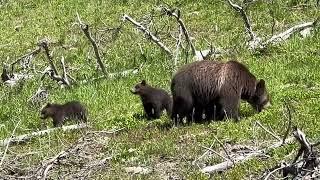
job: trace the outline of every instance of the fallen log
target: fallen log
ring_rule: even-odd
[[[71,130],[87,128],[88,127],[86,123],[85,125],[84,123],[82,124],[77,124],[68,126],[64,126],[56,128],[51,128],[49,129],[36,132],[33,132],[29,134],[26,134],[10,138],[6,139],[0,141],[0,146],[5,146],[9,144],[9,145],[19,143],[23,143],[28,141],[33,138],[37,136],[40,136],[51,133],[58,130],[67,131]]]

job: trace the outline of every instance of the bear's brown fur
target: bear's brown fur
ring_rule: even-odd
[[[66,119],[67,120],[72,119],[84,122],[87,122],[87,111],[86,109],[80,102],[76,101],[72,101],[61,105],[62,104],[53,104],[49,103],[42,108],[41,113],[41,119],[46,119],[50,117],[52,118],[54,127],[58,127],[63,125]]]
[[[268,95],[264,80],[257,80],[244,65],[236,61],[220,62],[206,60],[188,64],[181,68],[174,76],[172,80],[171,89],[173,97],[173,105],[172,118],[176,124],[186,116],[189,122],[193,118],[198,119],[204,110],[206,115],[211,118],[212,114],[216,114],[216,119],[222,119],[225,115],[229,118],[233,118],[239,121],[238,108],[239,110],[240,99],[245,100],[251,104],[253,108],[259,112],[269,104],[269,95]],[[216,108],[216,112],[212,111],[214,105]]]
[[[151,87],[151,86],[147,84],[145,80],[142,80],[142,82],[135,85],[133,89],[131,89],[131,93],[139,95],[143,105],[145,113],[148,119],[156,119],[160,118],[162,112],[165,108],[168,115],[171,116],[172,106],[172,99],[166,91],[162,89],[158,88]]]

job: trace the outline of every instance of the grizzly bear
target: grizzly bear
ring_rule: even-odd
[[[85,122],[87,122],[87,111],[86,109],[80,102],[76,101],[72,101],[61,105],[62,104],[53,104],[49,103],[42,108],[40,118],[42,119],[46,119],[50,117],[52,118],[54,127],[59,127],[63,125],[66,120],[71,120],[71,119],[80,121]]]
[[[142,80],[141,83],[136,84],[132,90],[131,88],[131,92],[134,94],[139,95],[142,102],[147,119],[156,119],[160,118],[162,111],[165,109],[169,117],[170,115],[171,117],[172,105],[172,99],[166,91],[162,89],[151,87],[151,86],[147,84],[145,80]]]
[[[205,60],[191,63],[184,66],[175,74],[172,80],[171,87],[173,98],[173,103],[172,118],[176,126],[186,116],[188,121],[194,120],[198,122],[203,112],[206,114],[206,118],[211,118],[215,115],[215,119],[222,119],[226,116],[228,118],[233,118],[239,121],[239,116],[238,111],[241,98],[249,103],[250,103],[253,108],[259,112],[270,104],[269,101],[269,97],[264,80],[257,80],[244,65],[236,61],[220,62]]]

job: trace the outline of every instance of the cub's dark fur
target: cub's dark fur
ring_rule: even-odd
[[[66,120],[72,119],[84,122],[87,122],[87,111],[86,109],[80,102],[76,101],[72,101],[61,105],[62,104],[53,104],[49,103],[41,109],[41,119],[46,119],[50,117],[53,119],[53,123],[54,127],[62,126]]]
[[[3,70],[1,76],[1,80],[4,82],[8,80],[10,80],[9,74],[6,67],[3,67]]]
[[[144,109],[146,115],[148,119],[155,119],[160,118],[162,112],[165,108],[168,115],[171,116],[172,106],[172,100],[168,93],[165,90],[157,88],[154,88],[148,85],[145,80],[142,80],[142,82],[135,85],[131,92],[140,96]]]
[[[173,104],[172,117],[176,125],[182,118],[187,117],[188,122],[195,117],[196,120],[200,119],[200,115],[205,111],[207,118],[212,118],[214,113],[216,115],[216,119],[223,119],[225,115],[229,118],[239,119],[238,111],[241,98],[251,104],[253,108],[259,112],[269,104],[269,97],[264,80],[257,80],[244,65],[236,61],[220,62],[204,60],[188,64],[181,68],[174,76],[172,80],[171,87],[173,98]],[[215,112],[213,109],[215,106]]]

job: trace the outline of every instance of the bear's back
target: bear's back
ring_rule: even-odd
[[[217,61],[203,60],[205,61],[199,61],[188,64],[179,69],[173,78],[172,85],[172,89],[176,88],[180,86],[184,87],[188,87],[192,92],[194,94],[200,95],[204,97],[213,96],[218,95],[227,91],[241,91],[244,87],[244,89],[248,88],[250,91],[255,89],[256,79],[250,72],[246,66],[236,61],[229,61],[225,62]]]

